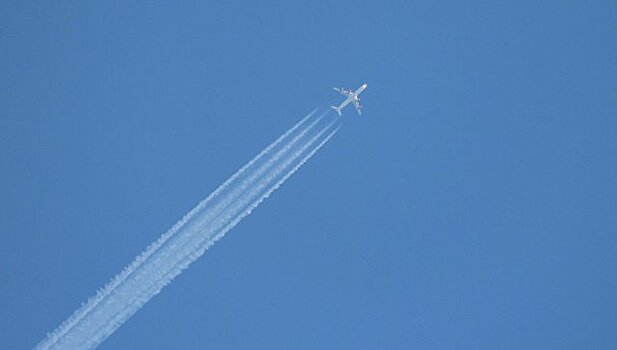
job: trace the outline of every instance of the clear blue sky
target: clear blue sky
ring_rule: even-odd
[[[103,3],[2,1],[0,14],[0,349],[31,348],[188,210],[292,124],[314,108],[341,102],[331,86],[356,87],[367,81],[362,119],[348,109],[341,132],[282,188],[105,342],[102,349],[302,348],[475,349],[613,349],[617,343],[617,23],[616,1],[421,2],[259,2]]]

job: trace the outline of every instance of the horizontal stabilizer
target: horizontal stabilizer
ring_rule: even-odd
[[[337,112],[340,117],[342,115],[340,110],[339,108],[335,106],[331,106],[331,108]]]

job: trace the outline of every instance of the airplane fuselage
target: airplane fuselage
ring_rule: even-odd
[[[364,84],[359,88],[350,96],[344,101],[342,102],[338,108],[341,109],[348,105],[350,103],[359,99],[358,96],[361,93],[366,89],[367,85],[368,84]]]
[[[363,92],[367,87],[366,83],[359,88],[353,92],[337,107],[333,107],[339,114],[340,116],[341,112],[340,111],[349,104],[355,102],[359,102],[359,94]],[[359,103],[357,103],[357,106],[359,106]]]

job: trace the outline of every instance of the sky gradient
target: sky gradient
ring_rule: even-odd
[[[349,107],[343,112],[344,125],[335,137],[287,183],[108,339],[100,349],[303,348],[559,349],[570,348],[612,349],[617,342],[617,214],[617,40],[617,5],[614,1],[478,2],[470,4],[454,1],[415,2],[397,1],[370,4],[285,2],[183,3],[37,3],[4,1],[0,6],[0,274],[0,349],[32,348],[171,225],[268,144],[313,109],[341,103],[332,86],[355,88],[366,82],[361,119]]]

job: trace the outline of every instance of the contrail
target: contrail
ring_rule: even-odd
[[[154,253],[170,238],[176,234],[191,218],[195,217],[197,213],[204,212],[204,217],[209,217],[215,210],[202,210],[207,206],[211,206],[216,198],[223,197],[228,201],[236,197],[238,193],[246,185],[244,183],[232,187],[230,195],[222,196],[220,195],[246,173],[250,173],[254,176],[260,173],[259,169],[256,171],[248,171],[266,155],[270,152],[275,149],[310,118],[315,114],[316,109],[308,115],[287,131],[250,161],[246,164],[180,220],[169,230],[154,242],[127,267],[103,288],[99,290],[95,296],[91,298],[59,327],[52,333],[48,336],[47,341],[52,341],[51,337],[62,337],[66,333],[96,306],[103,300],[121,283],[132,273],[148,258]],[[297,136],[292,140],[285,143],[285,147],[290,147],[297,138]],[[304,125],[302,131],[306,132],[307,126]]]
[[[129,265],[39,344],[35,349],[94,349],[109,336],[148,301],[230,230],[243,218],[248,215],[275,190],[279,187],[327,142],[341,128],[338,119],[323,118],[327,113],[316,116],[313,111],[281,136],[250,161],[153,243]]]

